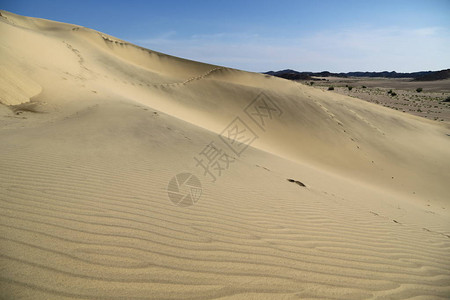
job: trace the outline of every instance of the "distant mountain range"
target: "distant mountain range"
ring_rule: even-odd
[[[283,78],[293,80],[315,80],[311,77],[340,77],[344,78],[351,77],[374,77],[391,78],[411,78],[416,81],[424,81],[441,80],[450,78],[450,69],[448,69],[437,71],[424,71],[408,73],[398,73],[394,71],[388,72],[389,71],[377,72],[358,72],[336,73],[332,73],[327,71],[319,72],[300,72],[289,69],[284,70],[264,72],[266,74]]]

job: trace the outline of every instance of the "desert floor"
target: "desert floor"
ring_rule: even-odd
[[[334,86],[333,92],[357,98],[373,103],[379,104],[392,109],[437,121],[444,122],[450,122],[450,100],[444,101],[450,97],[450,79],[431,81],[414,81],[410,79],[365,78],[342,78],[333,77],[329,78],[316,78],[322,81],[314,81],[313,85],[327,91],[329,87]],[[393,91],[396,95],[392,96],[388,91]],[[310,84],[311,81],[303,81],[304,84]],[[417,92],[418,87],[423,90]],[[352,88],[350,91],[348,87]]]

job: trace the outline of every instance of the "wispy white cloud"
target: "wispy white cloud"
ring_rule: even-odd
[[[402,28],[360,28],[335,31],[331,30],[315,32],[293,38],[264,37],[256,34],[248,33],[231,33],[199,34],[186,38],[178,38],[175,32],[169,32],[157,37],[133,41],[148,48],[174,55],[205,62],[254,71],[263,71],[271,69],[293,68],[301,70],[319,71],[323,70],[338,71],[353,71],[357,70],[370,71],[394,70],[399,71],[413,71],[435,69],[441,69],[450,67],[450,31],[444,28],[434,27],[408,29]]]
[[[158,35],[154,37],[147,38],[136,40],[133,42],[142,45],[157,45],[172,44],[178,41],[175,39],[176,33],[176,31],[169,31]]]
[[[448,50],[450,46],[450,33],[444,29],[432,28],[405,29],[401,28],[384,28],[382,29],[359,29],[337,32],[322,32],[302,39],[302,44],[319,53],[322,59],[342,70],[356,69],[365,70],[388,70],[407,71],[435,69],[450,67],[450,55]]]
[[[259,38],[259,34],[253,34],[241,32],[232,32],[234,33],[220,32],[222,33],[206,34],[196,34],[191,36],[192,39],[197,40],[216,40],[221,39],[219,40],[228,39],[240,40],[247,39],[252,39]]]
[[[429,36],[436,35],[443,31],[444,31],[444,29],[440,27],[428,27],[424,28],[421,28],[414,30],[414,32],[416,35],[423,36]]]

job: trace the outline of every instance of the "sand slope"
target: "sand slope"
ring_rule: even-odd
[[[79,26],[19,16],[1,10],[0,25],[0,142],[1,269],[0,288],[5,298],[80,299],[283,299],[316,298],[350,299],[445,298],[450,295],[450,221],[449,214],[450,126],[396,112],[372,104],[272,77],[180,59],[139,47],[105,34]],[[175,207],[168,198],[167,187],[171,178],[181,172],[189,172],[201,179],[203,194],[195,206]],[[211,141],[234,161],[213,181],[194,160]],[[237,116],[257,138],[240,155],[233,153],[219,136]],[[267,115],[254,99],[274,104],[270,117],[252,119],[246,112],[257,107]],[[291,178],[303,182],[306,188],[286,180]]]

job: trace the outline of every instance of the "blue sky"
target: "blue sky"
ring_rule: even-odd
[[[344,0],[274,1],[261,0],[257,1],[213,1],[132,1],[43,1],[1,0],[0,8],[19,14],[81,25],[101,31],[150,49],[185,58],[257,72],[290,68],[302,71],[329,71],[336,72],[359,71],[390,71],[407,72],[450,68],[450,0],[432,0],[348,1]]]

